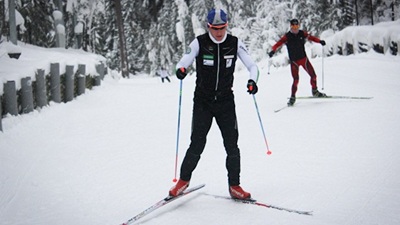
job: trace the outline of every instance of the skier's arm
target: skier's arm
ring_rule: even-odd
[[[313,36],[308,33],[309,32],[304,31],[304,35],[308,40],[318,43],[322,42],[321,41],[318,37]]]
[[[277,41],[276,44],[272,46],[272,51],[275,52],[284,44],[287,42],[287,38],[285,34],[284,36],[281,37],[279,41],[278,39],[278,43]]]
[[[176,70],[177,70],[182,67],[187,68],[192,64],[196,56],[198,55],[199,51],[199,43],[197,38],[190,43],[190,44],[184,55],[181,59],[177,64],[176,66]]]
[[[242,41],[238,40],[238,56],[243,63],[246,67],[250,73],[250,75],[249,79],[250,79],[257,82],[258,78],[258,74],[259,74],[257,65],[256,64],[251,57],[248,52],[246,47]]]

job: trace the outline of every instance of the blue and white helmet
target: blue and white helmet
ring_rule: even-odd
[[[228,21],[228,17],[226,13],[223,10],[219,9],[213,9],[211,10],[210,10],[207,17],[209,27],[210,26],[215,26],[222,25],[226,25]]]

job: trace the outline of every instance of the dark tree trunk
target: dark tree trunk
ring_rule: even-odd
[[[121,61],[121,69],[123,78],[128,77],[127,57],[126,52],[126,48],[124,32],[124,28],[122,18],[121,1],[119,0],[115,0],[116,19],[119,35],[119,45]]]

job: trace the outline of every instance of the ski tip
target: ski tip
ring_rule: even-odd
[[[207,185],[203,183],[203,184],[198,185],[193,188],[195,188],[199,189],[204,187],[205,186]]]
[[[305,212],[301,213],[304,215],[314,216],[313,215],[313,211],[307,211]]]

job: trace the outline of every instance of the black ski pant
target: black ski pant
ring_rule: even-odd
[[[231,186],[240,185],[240,152],[237,145],[238,139],[238,131],[233,92],[229,97],[222,100],[212,100],[195,97],[194,100],[192,124],[191,143],[187,151],[181,166],[180,177],[183,180],[188,181],[191,179],[192,173],[196,167],[200,159],[202,153],[205,147],[207,135],[212,125],[213,118],[215,118],[221,132],[223,139],[223,143],[227,154],[226,161],[226,166],[228,173],[228,184]]]

